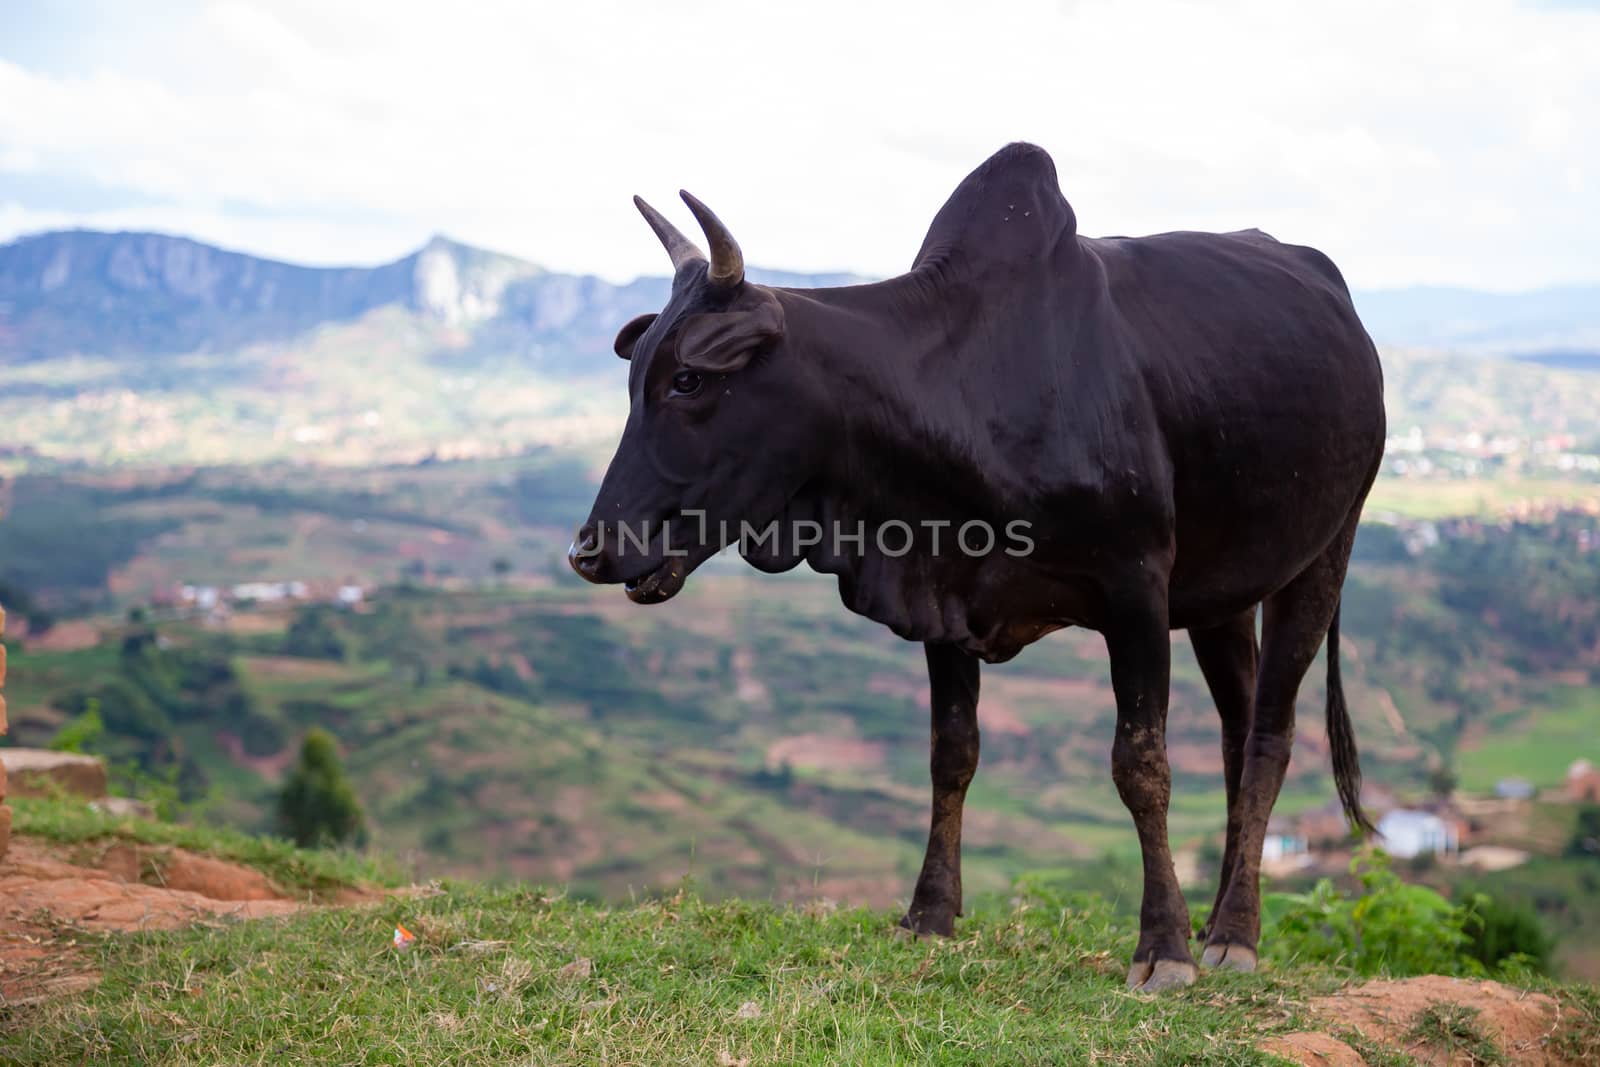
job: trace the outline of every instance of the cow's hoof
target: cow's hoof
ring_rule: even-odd
[[[1242,945],[1221,943],[1207,945],[1202,956],[1202,963],[1208,967],[1251,973],[1256,970],[1258,959],[1256,951]]]
[[[1198,969],[1193,962],[1178,960],[1157,960],[1132,963],[1128,974],[1127,987],[1131,990],[1144,993],[1154,993],[1190,986],[1198,979]]]
[[[897,932],[919,938],[928,937],[954,937],[954,916],[931,912],[922,912],[915,916],[908,912],[899,922]]]

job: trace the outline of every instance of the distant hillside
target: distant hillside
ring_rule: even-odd
[[[75,231],[32,236],[0,247],[0,469],[30,468],[57,462],[219,463],[285,459],[342,465],[507,455],[550,446],[599,462],[610,451],[625,407],[621,364],[610,355],[618,325],[666,302],[668,279],[648,276],[624,284],[547,270],[533,263],[441,238],[392,263],[374,267],[314,268],[256,258],[179,237]],[[1587,444],[1595,435],[1585,402],[1591,379],[1577,372],[1592,363],[1582,352],[1600,352],[1600,287],[1504,296],[1431,288],[1357,294],[1358,303],[1378,342],[1441,352],[1386,350],[1393,424],[1461,434],[1575,432]],[[845,274],[802,275],[752,269],[751,277],[772,284],[814,288],[862,281]],[[1518,355],[1518,361],[1461,359],[1462,353]]]
[[[181,463],[282,458],[341,464],[512,454],[540,445],[606,451],[626,400],[610,345],[620,324],[666,302],[669,279],[649,276],[619,286],[596,277],[556,273],[518,259],[437,237],[408,257],[373,268],[314,268],[261,259],[168,235],[76,231],[38,235],[0,246],[0,466],[60,461]],[[778,285],[825,286],[858,281],[847,275],[801,275],[752,269],[751,277]]]
[[[324,325],[352,321],[381,308],[400,308],[437,324],[486,331],[485,339],[509,348],[543,345],[586,350],[609,341],[622,320],[665,301],[667,278],[643,278],[619,287],[596,277],[553,273],[526,261],[436,237],[411,255],[377,267],[309,268],[228,251],[185,238],[158,234],[69,231],[30,236],[0,247],[0,362],[43,360],[63,356],[159,356],[222,351],[248,344],[289,339]],[[779,284],[830,285],[853,280],[843,275],[800,275],[755,271],[751,275]]]
[[[401,307],[430,321],[483,332],[498,347],[538,346],[541,352],[592,349],[608,341],[622,320],[664,300],[667,278],[647,277],[619,286],[595,277],[551,272],[533,263],[438,237],[404,258],[374,267],[310,268],[225,250],[182,237],[148,233],[108,233],[76,230],[27,236],[0,247],[0,363],[68,356],[133,356],[215,352],[262,341],[280,341],[331,323],[349,322],[380,308]],[[1571,353],[1600,352],[1600,285],[1551,287],[1512,295],[1433,286],[1361,291],[1355,295],[1364,320],[1379,343],[1567,359]],[[779,285],[828,286],[863,280],[847,274],[798,274],[753,270],[752,277]]]
[[[1382,344],[1431,347],[1487,355],[1510,354],[1557,358],[1570,353],[1600,352],[1600,285],[1577,285],[1544,288],[1520,293],[1502,294],[1459,288],[1423,286],[1355,293],[1357,307],[1370,333]]]

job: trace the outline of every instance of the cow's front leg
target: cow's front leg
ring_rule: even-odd
[[[977,719],[980,661],[952,645],[928,643],[925,648],[930,683],[932,812],[926,855],[908,910],[900,925],[918,934],[953,935],[955,917],[962,913],[960,854],[964,798],[979,761],[979,728]]]
[[[1173,866],[1167,835],[1167,817],[1171,787],[1165,740],[1170,668],[1170,644],[1165,589],[1119,611],[1105,633],[1118,712],[1113,755],[1113,776],[1118,792],[1133,818],[1142,849],[1144,878],[1140,935],[1128,976],[1128,987],[1148,992],[1189,985],[1198,974],[1189,946],[1189,915]]]

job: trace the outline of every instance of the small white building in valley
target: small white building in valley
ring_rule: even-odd
[[[1376,825],[1384,848],[1393,856],[1400,858],[1411,858],[1424,854],[1442,855],[1456,853],[1459,848],[1458,831],[1452,823],[1433,813],[1413,810],[1397,809],[1385,814]]]

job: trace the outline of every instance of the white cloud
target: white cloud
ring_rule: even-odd
[[[10,174],[55,175],[104,189],[104,207],[66,211],[38,197],[0,209],[0,236],[63,223],[171,228],[290,259],[348,262],[401,254],[435,229],[558,267],[621,277],[664,269],[661,254],[627,202],[638,191],[666,210],[680,184],[697,191],[734,227],[753,262],[888,273],[907,264],[933,212],[964,174],[1008,139],[1031,139],[1051,150],[1086,233],[1255,226],[1328,250],[1358,286],[1444,280],[1505,288],[1595,277],[1600,215],[1592,209],[1600,141],[1600,13],[1492,1],[1286,5],[1265,0],[1037,3],[981,11],[966,4],[853,5],[832,0],[802,5],[408,5],[294,0],[178,8],[138,27],[140,46],[76,70],[46,72],[0,49],[0,203]],[[134,31],[100,20],[100,34]]]

